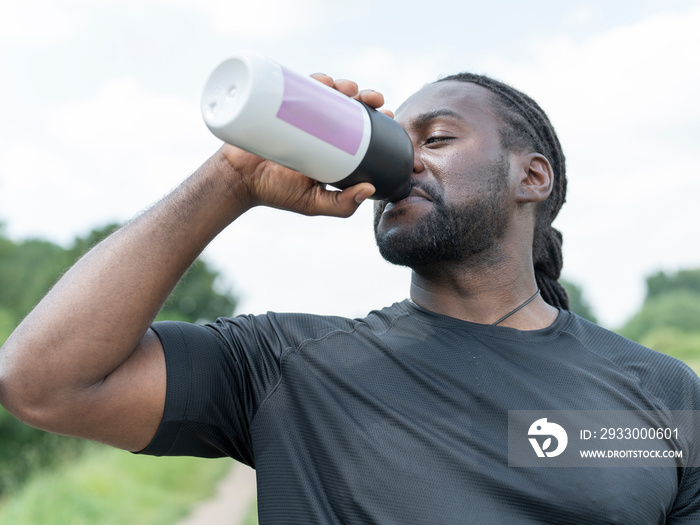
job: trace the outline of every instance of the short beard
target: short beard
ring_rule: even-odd
[[[509,158],[504,155],[492,165],[483,170],[482,179],[485,185],[482,192],[473,199],[459,205],[446,205],[443,194],[438,187],[419,182],[415,183],[433,200],[433,209],[412,228],[384,235],[377,230],[381,217],[380,211],[375,212],[375,239],[381,255],[390,263],[415,269],[438,263],[459,263],[471,266],[487,263],[498,256],[496,248],[500,239],[504,236],[508,224],[507,201]]]

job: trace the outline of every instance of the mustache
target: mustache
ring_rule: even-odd
[[[413,187],[414,188],[418,189],[424,193],[434,204],[440,205],[444,204],[444,194],[442,188],[439,184],[433,182],[429,182],[422,180],[411,180],[411,187],[413,191]]]

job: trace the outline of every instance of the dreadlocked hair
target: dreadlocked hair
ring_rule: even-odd
[[[462,73],[442,78],[438,81],[452,80],[472,83],[488,89],[493,95],[493,106],[504,124],[500,130],[501,141],[504,148],[510,151],[521,151],[528,148],[547,157],[553,170],[554,177],[552,191],[548,198],[538,205],[533,244],[533,260],[536,281],[544,300],[551,305],[568,309],[569,301],[567,293],[559,282],[563,262],[562,253],[562,234],[551,225],[565,201],[566,187],[565,159],[560,143],[553,127],[546,114],[536,102],[528,96],[506,84],[486,76],[469,73]]]

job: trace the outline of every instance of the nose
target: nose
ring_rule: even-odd
[[[420,151],[421,150],[414,145],[414,149],[413,170],[414,173],[420,173],[424,171],[425,167],[421,158]]]

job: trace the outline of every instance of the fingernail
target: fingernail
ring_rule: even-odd
[[[357,204],[361,204],[368,198],[370,194],[366,193],[368,192],[360,191],[354,198],[354,199]]]

